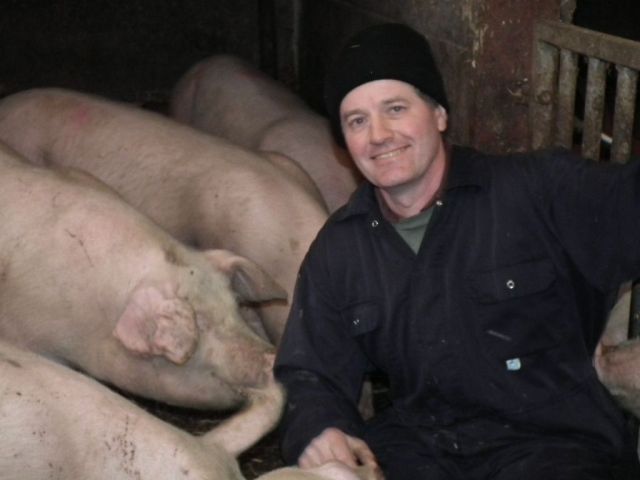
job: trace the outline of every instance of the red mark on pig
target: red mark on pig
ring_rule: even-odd
[[[75,128],[80,129],[86,125],[91,121],[92,117],[89,106],[81,106],[73,111],[71,116],[70,121],[71,126]]]

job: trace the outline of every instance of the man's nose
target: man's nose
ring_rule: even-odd
[[[389,140],[393,136],[393,132],[390,127],[388,123],[384,118],[380,117],[372,117],[370,125],[370,138],[371,142],[376,144],[383,143]]]

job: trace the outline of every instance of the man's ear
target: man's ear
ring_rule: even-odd
[[[435,113],[438,130],[443,133],[447,128],[448,126],[448,114],[445,108],[440,105],[438,105],[435,110]]]

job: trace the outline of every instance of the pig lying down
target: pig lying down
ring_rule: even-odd
[[[182,245],[96,180],[78,172],[70,174],[29,165],[4,146],[0,146],[0,331],[1,338],[82,370],[99,379],[141,396],[188,407],[213,409],[234,407],[244,403],[253,407],[255,402],[245,393],[257,391],[266,396],[272,373],[273,347],[254,333],[239,315],[236,297],[256,302],[284,296],[284,291],[252,262],[222,250],[197,251]],[[261,407],[265,416],[276,414],[279,405]]]
[[[63,366],[0,341],[0,443],[0,480],[115,480],[124,479],[157,480],[244,480],[234,456],[258,440],[265,430],[262,419],[249,416],[240,419],[232,418],[233,431],[225,423],[197,438],[153,416],[92,379]],[[355,472],[339,466],[328,476],[320,476],[314,473],[295,469],[284,469],[271,472],[263,478],[270,480],[306,480],[323,479],[346,480],[374,480],[376,473],[371,471]],[[257,394],[275,394],[273,398],[262,398],[263,402],[281,405],[282,400],[277,388],[269,388]],[[271,417],[267,430],[274,426],[277,417]],[[235,451],[227,451],[230,444]]]
[[[178,83],[173,94],[171,109],[173,116],[179,120],[209,133],[223,137],[251,149],[279,152],[297,161],[316,183],[330,212],[344,204],[357,185],[360,177],[347,152],[333,141],[327,120],[314,112],[298,97],[284,86],[241,59],[227,55],[216,55],[200,62],[190,69]]]
[[[0,138],[35,164],[73,166],[91,173],[116,190],[131,204],[183,242],[203,248],[227,249],[256,262],[291,296],[300,263],[317,232],[326,219],[327,211],[299,183],[256,154],[152,112],[78,93],[54,89],[25,91],[5,98],[0,104]],[[277,343],[284,327],[288,310],[287,300],[262,303],[256,306],[270,339]]]
[[[71,480],[99,480],[132,478],[161,480],[166,479],[243,479],[234,459],[218,445],[226,439],[217,437],[214,430],[198,438],[162,422],[90,378],[28,352],[0,343],[0,375],[3,380],[0,389],[0,426],[3,445],[0,457],[0,480],[43,480],[48,479]]]

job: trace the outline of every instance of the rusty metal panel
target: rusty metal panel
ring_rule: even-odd
[[[612,138],[612,145],[611,160],[618,163],[624,163],[629,159],[631,151],[632,138],[635,110],[635,102],[637,91],[638,75],[638,71],[624,66],[617,66],[617,81],[613,131]]]
[[[595,160],[599,159],[600,155],[600,147],[604,109],[607,62],[591,57],[589,59],[587,83],[587,93],[585,103],[585,111],[583,125],[582,154],[587,158]]]
[[[567,148],[571,148],[573,140],[575,109],[575,103],[576,87],[578,71],[578,55],[573,51],[562,49],[560,55],[560,60],[559,85],[562,86],[558,90],[557,130],[556,137],[556,144]]]

